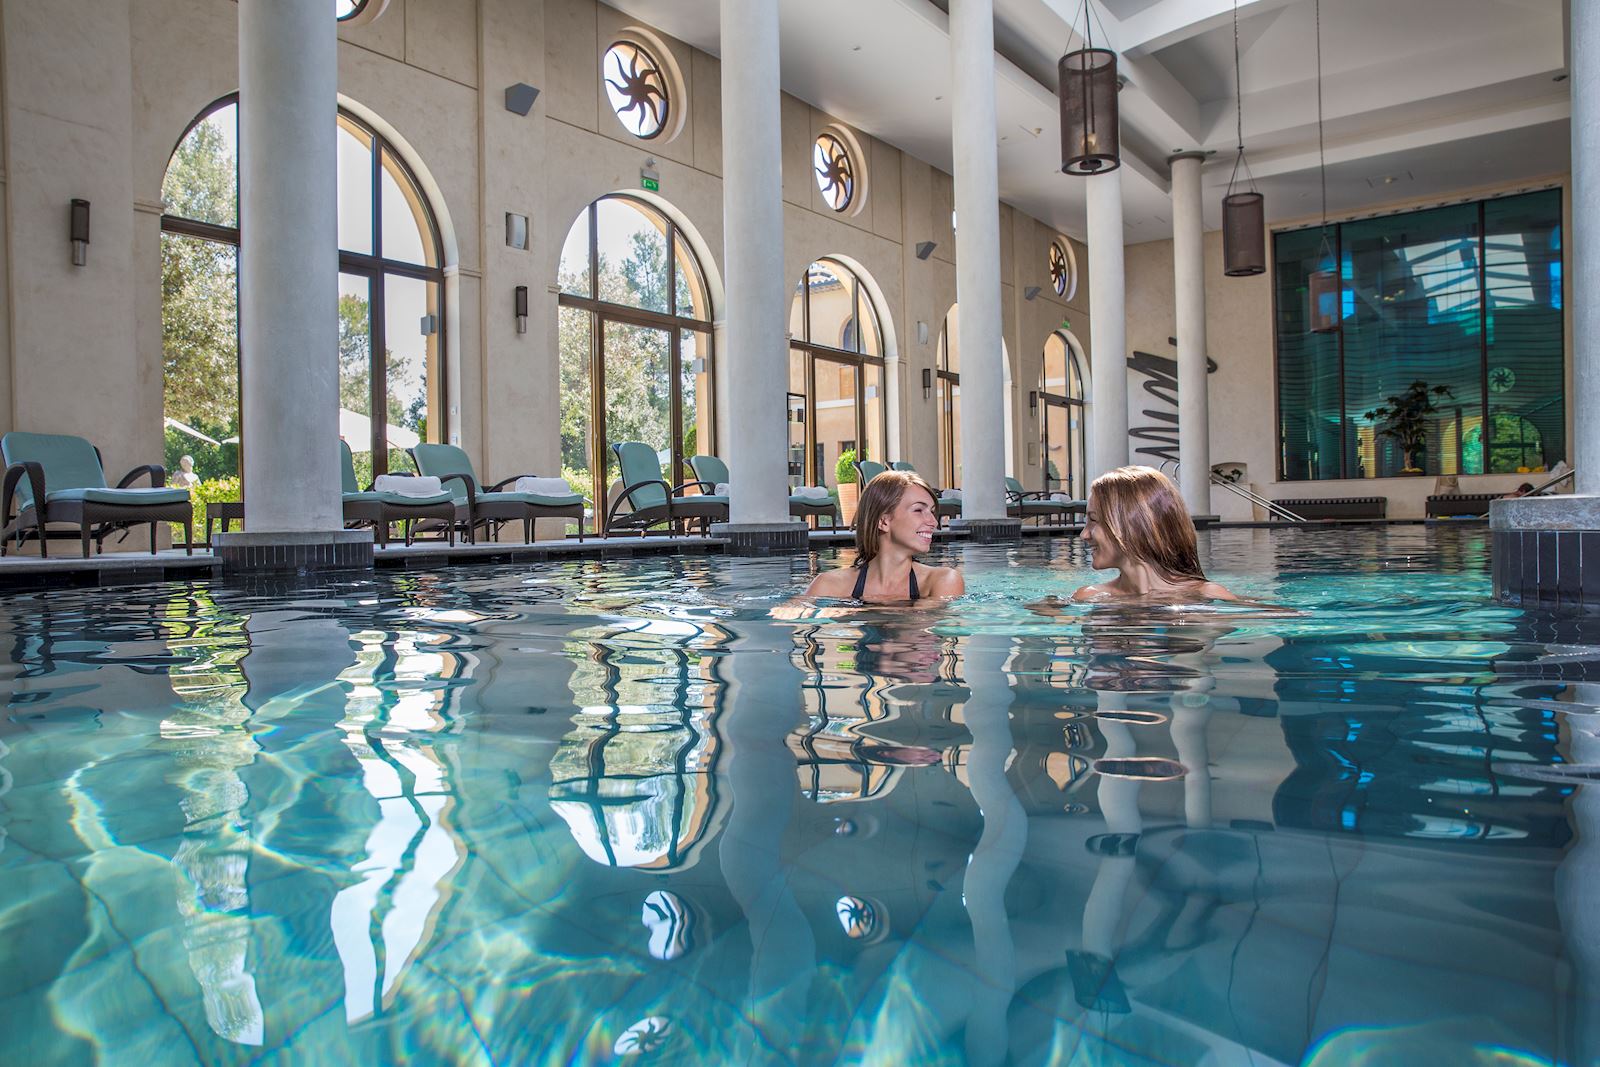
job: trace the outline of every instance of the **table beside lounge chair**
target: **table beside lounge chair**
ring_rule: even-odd
[[[728,517],[728,497],[714,494],[715,484],[698,479],[672,486],[662,476],[662,468],[656,450],[642,442],[619,442],[610,445],[617,459],[623,485],[609,507],[605,525],[605,533],[637,531],[642,537],[653,526],[666,524],[671,532],[677,533],[697,522],[703,535],[709,535],[711,522],[726,522]],[[684,491],[692,487],[698,490],[694,495]]]
[[[840,515],[837,500],[832,496],[824,498],[792,493],[789,496],[789,513],[791,517],[804,518],[828,518],[830,529],[838,529]],[[696,482],[713,486],[724,485],[730,481],[729,471],[726,464],[718,456],[696,455],[685,460]]]
[[[73,435],[12,432],[0,437],[0,453],[7,464],[3,487],[4,529],[0,533],[0,555],[4,555],[13,538],[18,546],[29,536],[39,540],[41,556],[48,556],[48,538],[80,537],[83,558],[89,558],[91,539],[101,552],[106,535],[148,522],[151,554],[157,552],[157,527],[162,521],[184,525],[186,553],[192,555],[193,505],[187,488],[165,486],[165,467],[153,463],[132,469],[114,487],[107,484],[100,451],[84,438]],[[49,530],[51,523],[76,525],[75,531]],[[133,487],[132,482],[148,476],[151,487]]]
[[[390,524],[401,522],[406,546],[412,545],[415,523],[420,520],[438,520],[443,524],[449,545],[454,546],[456,510],[453,493],[446,491],[424,495],[413,495],[376,489],[376,481],[365,490],[361,490],[354,471],[353,456],[348,444],[341,439],[339,443],[341,464],[341,489],[343,518],[347,527],[368,523],[373,527],[378,545],[387,548]]]
[[[454,522],[464,527],[470,544],[476,542],[476,529],[483,527],[490,540],[495,540],[506,522],[522,521],[525,544],[533,541],[533,521],[542,518],[571,518],[577,521],[579,541],[584,539],[585,499],[579,494],[537,494],[506,489],[528,475],[515,475],[486,487],[477,480],[470,458],[460,447],[446,444],[418,444],[409,450],[419,474],[439,478],[451,494],[455,510]]]

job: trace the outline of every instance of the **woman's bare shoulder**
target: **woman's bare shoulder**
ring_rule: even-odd
[[[1201,585],[1199,590],[1200,594],[1208,599],[1230,601],[1236,601],[1240,599],[1231,590],[1217,582],[1207,581]]]
[[[814,577],[803,595],[842,598],[850,596],[853,591],[856,574],[855,568],[838,568],[821,572]]]
[[[1073,602],[1084,602],[1109,598],[1114,595],[1111,590],[1103,586],[1095,585],[1086,585],[1075,591],[1070,598]]]
[[[919,584],[925,596],[951,597],[963,595],[965,591],[964,578],[957,568],[917,565],[922,568],[919,577]]]

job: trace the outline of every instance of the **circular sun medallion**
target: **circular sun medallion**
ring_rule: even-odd
[[[833,135],[824,133],[818,137],[814,145],[813,160],[817,183],[822,196],[833,210],[842,212],[850,206],[854,195],[856,167],[847,148],[841,140]]]
[[[602,76],[609,101],[618,118],[629,132],[642,139],[654,138],[666,128],[671,104],[665,74],[660,63],[644,48],[630,41],[618,41],[606,51],[602,64]]]
[[[1069,289],[1071,268],[1065,251],[1059,242],[1052,242],[1049,251],[1049,273],[1053,288],[1057,295],[1065,298]]]

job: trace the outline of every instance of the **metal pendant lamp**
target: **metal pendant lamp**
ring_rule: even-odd
[[[1265,238],[1264,197],[1257,190],[1246,159],[1242,130],[1242,81],[1240,77],[1240,55],[1238,25],[1238,1],[1234,0],[1233,12],[1238,150],[1233,170],[1222,205],[1224,262],[1224,274],[1233,277],[1255,276],[1265,272]]]
[[[1116,52],[1104,47],[1095,47],[1092,35],[1094,16],[1089,0],[1085,0],[1081,9],[1084,47],[1063,55],[1058,66],[1058,94],[1061,123],[1062,172],[1085,177],[1105,173],[1120,167],[1118,104],[1119,81]]]
[[[1325,144],[1322,90],[1322,60],[1320,38],[1320,0],[1315,0],[1317,92],[1319,149],[1319,174],[1321,185],[1321,203],[1322,237],[1318,255],[1318,264],[1333,261],[1333,266],[1312,272],[1308,278],[1309,309],[1308,316],[1310,331],[1314,333],[1331,333],[1340,330],[1342,296],[1338,266],[1328,234]]]

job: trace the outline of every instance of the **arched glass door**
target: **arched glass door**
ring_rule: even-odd
[[[1043,489],[1048,492],[1063,492],[1076,499],[1081,499],[1087,491],[1085,468],[1086,435],[1083,379],[1077,353],[1062,333],[1056,332],[1046,341],[1040,387],[1040,398],[1043,408],[1041,421]]]

